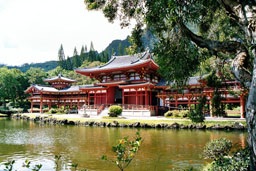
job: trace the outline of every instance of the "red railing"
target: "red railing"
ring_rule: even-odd
[[[97,115],[98,115],[105,109],[105,105],[101,105],[97,110]]]

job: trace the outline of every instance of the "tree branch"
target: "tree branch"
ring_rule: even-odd
[[[204,39],[204,38],[195,34],[185,26],[185,24],[181,21],[179,21],[178,24],[179,28],[180,27],[182,34],[189,38],[191,40],[197,45],[202,48],[206,48],[211,51],[216,52],[227,52],[236,53],[239,51],[247,51],[244,45],[241,43],[237,41],[224,41],[222,42],[208,39]]]
[[[225,53],[227,52],[232,53],[236,53],[235,57],[233,60],[231,70],[232,68],[232,72],[237,80],[241,83],[242,86],[249,87],[251,80],[251,74],[248,68],[249,66],[249,59],[250,57],[246,48],[243,44],[237,41],[224,41],[222,42],[208,39],[204,39],[204,38],[195,34],[185,26],[185,25],[181,20],[177,23],[180,28],[183,35],[187,37],[197,45],[201,48],[206,48],[211,51],[215,52],[221,52]]]

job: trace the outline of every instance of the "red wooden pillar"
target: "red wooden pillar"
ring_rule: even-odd
[[[240,95],[240,107],[241,105],[240,110],[241,118],[245,118],[244,114],[245,112],[245,104],[244,95]]]
[[[107,89],[106,92],[106,100],[105,104],[108,104],[107,100],[108,94]]]
[[[70,111],[72,108],[72,98],[70,101]]]
[[[189,95],[188,97],[189,109],[190,111],[191,109],[191,100],[190,102],[191,97]]]
[[[88,107],[90,104],[90,92],[88,90]]]
[[[50,101],[48,109],[49,108],[50,111],[51,107],[51,99]]]
[[[136,88],[136,107],[138,104],[138,92]]]
[[[94,108],[96,108],[97,100],[97,95],[96,97],[97,93],[96,92],[98,91],[94,91]]]
[[[33,100],[31,100],[31,113],[33,113]]]
[[[178,98],[179,97],[175,96],[175,107],[177,110],[178,106]]]
[[[148,95],[146,87],[145,89],[145,106],[149,105],[148,104]]]
[[[40,113],[43,113],[43,108],[42,110],[43,104],[43,102],[42,95],[40,95]]]
[[[77,101],[77,109],[79,110],[80,109],[79,102],[79,98]]]
[[[165,107],[166,98],[163,98],[163,106]]]
[[[150,90],[150,105],[152,105],[152,90]]]
[[[123,104],[122,102],[123,106],[125,103],[125,98],[124,89],[122,89],[122,95],[123,93],[122,97],[123,95],[123,102],[122,100]]]

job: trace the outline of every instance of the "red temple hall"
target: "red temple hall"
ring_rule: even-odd
[[[59,107],[63,106],[70,109],[70,110],[74,108],[80,112],[77,113],[86,113],[90,115],[107,115],[109,106],[116,104],[122,106],[123,109],[122,116],[150,116],[161,115],[168,110],[181,108],[180,106],[190,109],[192,104],[198,104],[198,96],[207,95],[207,102],[210,108],[210,102],[213,92],[213,88],[206,87],[202,77],[192,77],[187,80],[187,88],[181,92],[177,90],[170,88],[172,83],[164,81],[161,76],[157,71],[159,67],[154,61],[151,54],[149,52],[139,53],[140,54],[121,56],[112,56],[108,63],[103,65],[91,68],[76,69],[75,71],[79,74],[98,80],[98,82],[93,85],[88,85],[70,86],[77,81],[62,76],[62,75],[52,78],[43,80],[51,85],[47,86],[37,85],[32,85],[24,92],[32,94],[28,99],[31,101],[31,112],[33,112],[33,105],[40,105],[40,113],[44,112],[43,109],[43,105],[48,105],[48,111],[54,105]],[[223,88],[221,91],[224,98],[223,103],[239,103],[241,106],[241,117],[244,117],[244,103],[245,105],[244,97],[245,93],[241,93],[237,96],[229,94],[227,89]],[[241,89],[239,84],[235,81],[227,81],[226,83],[234,90],[240,91]]]

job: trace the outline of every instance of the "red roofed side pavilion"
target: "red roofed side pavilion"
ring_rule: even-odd
[[[31,95],[28,99],[31,103],[31,112],[34,112],[34,105],[40,106],[40,108],[38,112],[43,113],[43,106],[48,106],[48,110],[50,110],[52,106],[56,105],[59,109],[63,105],[66,109],[68,105],[69,110],[72,110],[73,107],[79,108],[87,101],[87,97],[85,93],[84,92],[80,90],[80,86],[72,86],[69,84],[77,82],[74,80],[61,76],[63,75],[57,75],[59,76],[48,79],[45,79],[44,82],[48,82],[50,84],[49,86],[43,85],[32,85],[24,92],[32,94]]]

